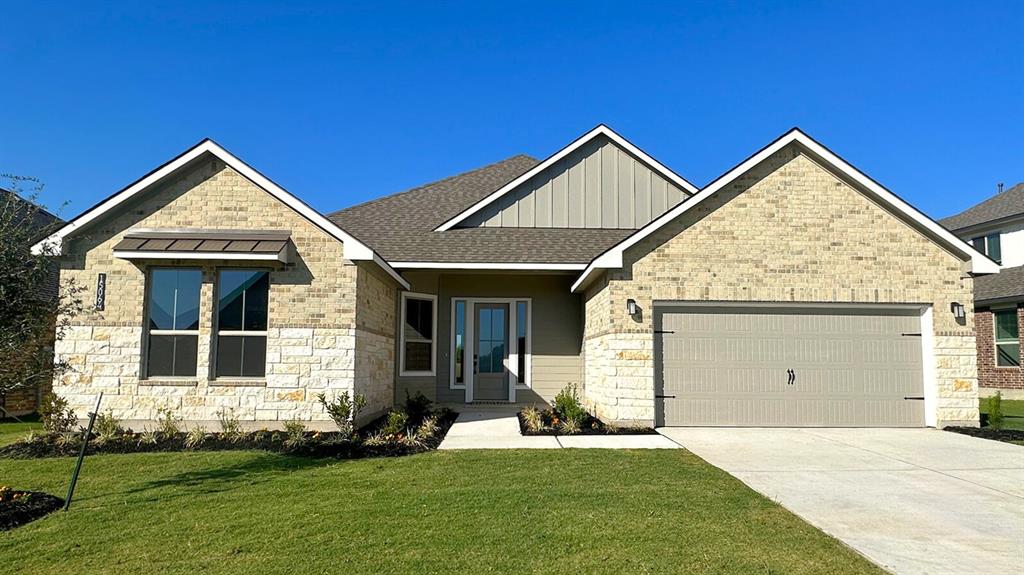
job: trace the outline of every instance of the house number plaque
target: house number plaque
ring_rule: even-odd
[[[105,306],[105,299],[106,277],[106,273],[99,273],[97,277],[96,292],[95,309],[99,311],[103,311]]]

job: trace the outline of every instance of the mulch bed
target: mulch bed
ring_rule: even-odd
[[[556,426],[550,426],[538,431],[532,431],[528,429],[522,411],[517,414],[521,434],[525,436],[554,436],[577,435],[655,435],[658,433],[651,427],[625,427],[609,426],[596,417],[588,416],[588,420],[582,425],[579,432],[567,434]],[[553,412],[545,410],[545,421],[550,423]]]
[[[6,531],[33,521],[61,508],[64,503],[63,499],[46,493],[27,491],[9,491],[8,494],[15,498],[9,501],[0,502],[0,531]]]
[[[989,427],[945,427],[944,430],[971,436],[987,439],[1005,442],[1020,441],[1024,441],[1024,430],[1004,429],[996,429]]]
[[[306,432],[302,442],[296,445],[287,443],[288,435],[283,431],[252,432],[229,438],[220,433],[208,433],[202,444],[191,446],[186,445],[187,434],[183,432],[168,436],[160,435],[155,443],[144,441],[141,434],[128,432],[104,442],[98,441],[94,435],[87,447],[86,454],[123,454],[157,452],[257,450],[313,457],[332,457],[344,459],[403,456],[436,449],[457,417],[457,413],[445,409],[436,413],[438,429],[434,436],[420,444],[408,444],[397,440],[377,445],[368,445],[360,441],[350,441],[338,432]],[[30,442],[22,441],[0,448],[0,458],[24,459],[77,456],[81,447],[80,439],[70,443],[61,443],[57,434],[42,435]],[[380,420],[375,420],[359,432],[362,437],[380,425]]]

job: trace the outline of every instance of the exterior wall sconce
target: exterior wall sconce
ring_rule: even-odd
[[[966,317],[965,306],[958,302],[952,302],[950,305],[950,311],[954,314],[955,319],[960,320],[964,319]]]
[[[627,299],[627,311],[628,315],[633,316],[637,315],[638,311],[638,307],[635,299]]]

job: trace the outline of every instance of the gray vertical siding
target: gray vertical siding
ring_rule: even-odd
[[[529,227],[638,229],[683,200],[689,194],[604,137],[591,141],[466,220],[462,227]]]
[[[569,289],[576,276],[572,274],[494,274],[422,272],[406,271],[403,275],[411,282],[411,292],[438,294],[437,361],[436,377],[396,377],[396,400],[399,404],[405,400],[407,391],[411,394],[419,392],[440,403],[460,403],[464,401],[464,391],[449,389],[451,349],[451,301],[453,297],[522,297],[532,299],[532,385],[529,390],[517,389],[517,403],[548,402],[569,383],[582,384],[582,301],[579,295],[570,293]]]

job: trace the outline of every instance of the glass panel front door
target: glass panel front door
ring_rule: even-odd
[[[508,336],[508,319],[509,305],[504,303],[476,303],[475,309],[474,400],[508,400],[508,372],[506,367],[509,353]]]

